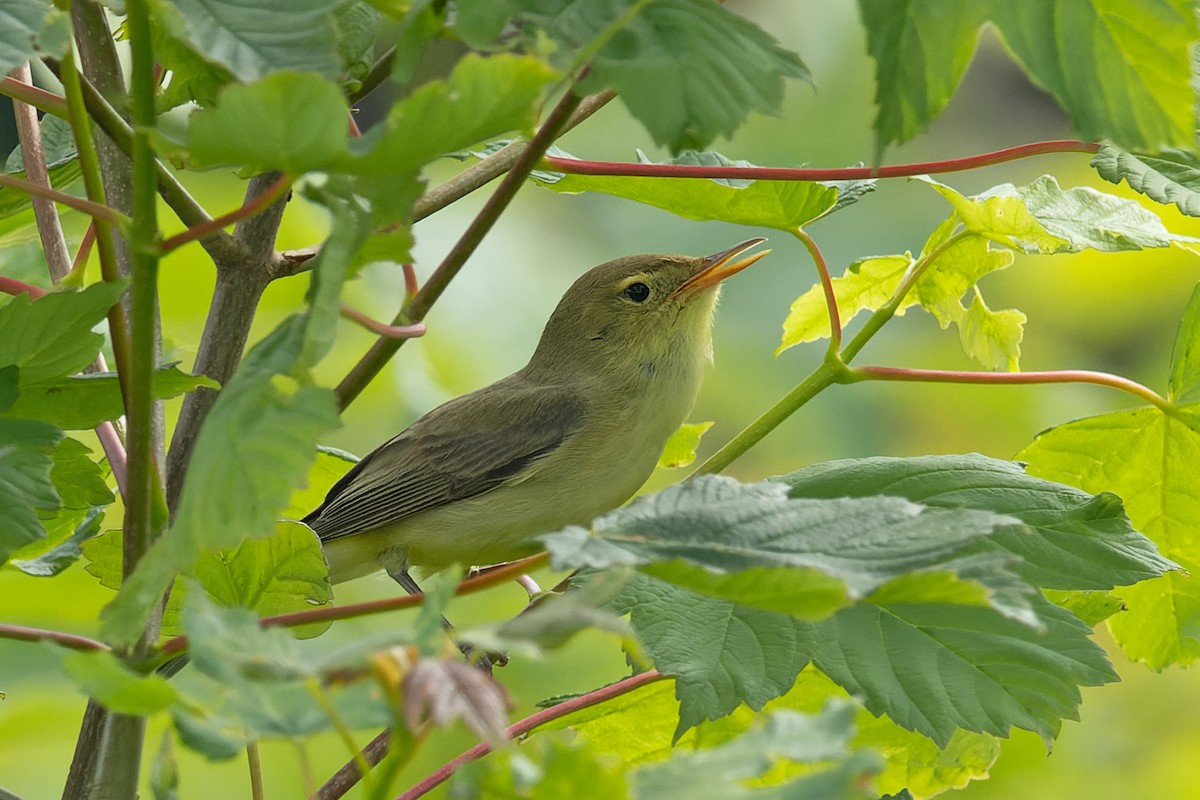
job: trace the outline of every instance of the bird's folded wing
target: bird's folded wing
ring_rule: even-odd
[[[385,526],[434,507],[480,495],[513,480],[525,479],[535,462],[557,449],[578,429],[583,420],[584,402],[578,394],[559,387],[528,385],[511,378],[438,407],[356,464],[330,491],[322,505],[303,520],[325,541]]]

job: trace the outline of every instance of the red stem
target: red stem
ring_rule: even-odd
[[[824,293],[830,322],[831,337],[829,349],[829,353],[836,353],[840,350],[842,337],[842,329],[839,310],[829,270],[822,253],[814,239],[801,228],[797,228],[794,232],[808,250],[815,264]]]
[[[22,294],[29,294],[33,300],[39,298],[46,294],[46,290],[28,283],[12,278],[0,276],[0,292],[15,296]]]
[[[364,328],[378,335],[388,338],[395,339],[414,338],[422,336],[428,331],[423,322],[407,325],[389,325],[373,319],[367,315],[344,303],[340,305],[340,315],[358,324]]]
[[[0,638],[34,642],[49,641],[74,650],[87,651],[110,650],[109,646],[103,643],[84,636],[58,631],[11,624],[0,624]]]
[[[6,95],[53,115],[65,119],[68,115],[66,98],[44,90],[29,83],[17,80],[9,76],[0,77],[0,94]]]
[[[281,176],[269,189],[233,211],[193,226],[180,233],[166,239],[160,245],[161,254],[165,254],[182,245],[200,238],[242,220],[253,216],[273,204],[291,188],[294,178],[286,174]]]
[[[409,262],[401,265],[405,284],[405,301],[408,302],[419,292],[420,288],[413,263]]]
[[[1006,373],[1001,372],[956,371],[899,368],[876,366],[865,366],[847,369],[847,383],[862,380],[908,381],[970,384],[1015,385],[1064,383],[1087,383],[1112,387],[1132,394],[1169,413],[1175,409],[1173,405],[1148,387],[1126,378],[1108,373],[1084,370],[1072,370]]]
[[[93,220],[86,230],[73,261],[71,270],[72,274],[76,273],[88,259],[96,239],[96,228]]]
[[[78,197],[7,174],[0,174],[0,186],[7,186],[17,189],[33,196],[39,196],[46,197],[58,203],[75,209],[96,218],[102,219],[114,224],[123,224],[129,222],[128,218],[113,208]]]
[[[546,723],[558,719],[576,711],[596,705],[667,677],[656,670],[650,670],[569,700],[538,712],[514,724],[507,729],[508,738],[513,739],[524,735]],[[397,797],[396,800],[415,800],[447,780],[458,768],[491,752],[492,747],[485,743],[480,743],[456,757]]]
[[[316,622],[335,621],[402,609],[418,605],[424,600],[423,594],[400,596],[337,607],[328,606],[262,618],[259,623],[263,627],[293,627]],[[548,552],[542,552],[527,558],[505,564],[460,582],[456,588],[455,596],[471,594],[515,578],[524,573],[535,570],[545,565],[549,558]],[[170,654],[186,650],[188,637],[180,635],[167,640],[161,647],[161,653]]]
[[[1096,153],[1101,145],[1077,140],[1052,140],[1021,145],[997,151],[956,159],[904,165],[824,169],[653,164],[590,161],[571,158],[545,156],[542,161],[555,170],[572,174],[635,177],[712,178],[794,181],[819,181],[901,177],[952,172],[979,168],[1035,155],[1070,152]]]

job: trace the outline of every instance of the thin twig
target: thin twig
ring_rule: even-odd
[[[67,115],[67,104],[64,97],[45,90],[33,85],[30,79],[18,80],[10,76],[5,76],[0,79],[0,93],[34,107],[46,113],[65,119]]]
[[[1174,405],[1148,387],[1124,377],[1108,373],[1084,370],[1009,372],[960,371],[886,367],[882,366],[863,366],[848,369],[841,382],[878,381],[893,381],[992,385],[1022,385],[1076,383],[1085,383],[1115,388],[1135,396],[1168,413],[1174,412]]]
[[[609,685],[535,713],[509,727],[506,732],[509,739],[514,739],[527,734],[544,724],[561,718],[580,710],[597,705],[668,677],[653,669]],[[492,751],[493,747],[486,743],[481,743],[466,751],[420,781],[398,796],[397,800],[416,800],[447,780],[465,764],[478,759]]]
[[[62,280],[71,268],[71,260],[58,213],[53,201],[45,197],[35,195],[32,200],[39,236],[53,283]],[[35,107],[15,99],[12,104],[19,136],[20,146],[25,171],[29,181],[52,190],[41,135],[41,128]],[[26,84],[32,84],[32,75],[29,63],[24,63],[13,71],[16,78]]]
[[[824,294],[830,323],[831,336],[829,351],[834,354],[840,349],[842,338],[842,327],[838,305],[827,264],[819,247],[813,238],[801,228],[797,228],[793,233],[804,245],[809,252],[814,262]]]
[[[107,651],[111,648],[105,643],[84,636],[53,630],[44,629],[5,623],[0,623],[0,638],[32,642],[47,641],[75,650],[84,651]]]
[[[165,254],[186,243],[200,239],[239,221],[253,216],[263,211],[290,191],[294,178],[288,175],[280,175],[273,185],[264,192],[253,197],[238,208],[225,214],[199,223],[163,241],[160,247],[161,252]]]
[[[23,294],[28,294],[34,299],[44,296],[47,292],[43,289],[39,287],[14,278],[0,275],[0,293],[16,296]]]
[[[408,594],[342,606],[327,606],[262,618],[259,625],[263,627],[295,627],[311,623],[336,621],[404,609],[420,605],[424,599],[424,594]],[[455,591],[456,597],[472,594],[513,579],[519,575],[545,566],[549,559],[549,553],[542,552],[521,560],[510,562],[487,572],[467,579],[459,583]],[[173,655],[186,651],[188,644],[186,636],[181,635],[172,638],[163,643],[160,649],[163,655]]]
[[[795,168],[654,164],[615,162],[603,162],[548,156],[542,160],[552,169],[570,174],[634,177],[689,178],[709,178],[790,181],[821,181],[903,177],[961,171],[999,164],[1031,156],[1058,153],[1096,153],[1100,147],[1098,143],[1075,140],[1052,140],[1021,145],[997,151],[956,159],[892,166],[840,168]]]
[[[426,325],[422,322],[409,325],[389,325],[378,321],[344,303],[340,307],[339,312],[341,316],[382,337],[393,339],[413,338],[423,336],[427,331]]]
[[[7,174],[0,173],[0,186],[8,186],[34,196],[47,198],[55,202],[75,209],[96,218],[115,224],[129,224],[129,218],[109,206],[70,194]]]

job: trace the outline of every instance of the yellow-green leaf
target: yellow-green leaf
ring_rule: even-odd
[[[694,462],[701,438],[712,426],[715,422],[707,421],[699,423],[685,423],[668,439],[657,465],[660,468],[674,469],[686,466]]]

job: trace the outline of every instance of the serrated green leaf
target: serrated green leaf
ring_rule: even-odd
[[[1057,735],[1062,719],[1077,719],[1080,685],[1097,685],[1118,680],[1100,647],[1088,639],[1089,629],[1069,613],[1035,597],[1034,604],[1045,630],[1039,631],[1003,617],[988,608],[921,603],[863,604],[844,609],[827,620],[811,624],[800,646],[818,668],[853,695],[860,696],[871,713],[886,714],[901,726],[922,733],[944,747],[958,728],[1006,737],[1013,726],[1036,732],[1048,742]],[[903,654],[902,663],[895,663],[896,654]]]
[[[838,203],[839,187],[827,183],[796,181],[732,181],[723,179],[631,177],[567,174],[556,174],[554,182],[539,181],[540,185],[560,193],[599,192],[650,205],[688,219],[704,221],[719,220],[737,224],[775,228],[791,232],[829,213]],[[701,164],[715,159],[724,164],[748,164],[748,162],[732,162],[716,153],[690,153],[666,163]],[[859,186],[840,187],[855,197],[862,193]],[[559,153],[560,158],[570,154]]]
[[[131,671],[110,651],[71,652],[63,660],[64,669],[82,691],[116,713],[140,716],[148,716],[167,709],[179,701],[179,695],[166,679],[157,675],[140,675]]]
[[[192,43],[188,23],[175,5],[165,0],[151,0],[149,7],[151,15],[151,39],[155,57],[169,73],[165,88],[156,98],[156,108],[161,113],[188,102],[194,102],[204,108],[215,104],[219,91],[227,85],[236,82],[235,76],[228,68],[205,57]]]
[[[712,421],[697,423],[685,423],[669,438],[666,444],[657,464],[658,468],[672,469],[686,466],[694,462],[701,438],[713,425]]]
[[[340,69],[336,53],[337,35],[333,11],[338,0],[231,0],[218,4],[207,3],[202,0],[175,0],[174,5],[185,20],[188,33],[187,40],[196,51],[207,59],[224,66],[242,81],[255,81],[275,71],[315,72],[327,78],[337,78]],[[306,123],[326,124],[305,115]],[[263,121],[263,114],[257,114],[248,118]]]
[[[199,671],[229,686],[248,681],[266,681],[302,679],[312,674],[312,663],[300,655],[293,637],[283,628],[261,628],[258,614],[245,608],[223,607],[212,600],[198,583],[189,582],[182,618],[183,627],[188,636],[188,651],[192,662]]]
[[[52,524],[46,524],[47,534],[45,542],[38,543],[40,547],[27,546],[14,553],[12,565],[26,574],[37,577],[54,577],[81,558],[83,544],[99,535],[103,515],[103,508],[95,507],[84,511],[58,515]]]
[[[78,440],[65,436],[55,449],[51,478],[64,508],[85,509],[95,506],[102,506],[112,503],[115,499],[113,492],[108,486],[104,474],[97,463],[90,458],[91,449]]]
[[[379,11],[361,0],[340,0],[334,9],[334,22],[336,33],[336,51],[344,80],[352,90],[361,84],[361,79],[367,75],[372,67],[374,44],[380,30],[381,16]]]
[[[356,456],[337,449],[322,446],[317,448],[316,456],[308,473],[304,486],[294,491],[287,507],[282,514],[285,518],[297,520],[301,519],[323,502],[329,490],[358,460]]]
[[[117,419],[125,413],[118,377],[115,373],[92,373],[50,380],[22,386],[19,399],[4,415],[10,417],[39,418],[69,430],[83,430],[93,428],[106,420]],[[218,390],[219,384],[204,375],[189,375],[173,366],[155,371],[153,391],[154,399],[169,399],[202,387]]]
[[[41,0],[7,0],[0,10],[0,74],[4,74],[32,59],[39,59],[44,56],[59,56],[68,46],[70,39],[70,27],[67,12]]]
[[[80,371],[94,359],[103,341],[103,335],[91,332],[124,291],[125,281],[109,283],[98,283],[78,292],[53,292],[33,301],[26,295],[17,296],[0,309],[0,366],[15,365],[20,368],[19,382],[25,385],[62,378]]]
[[[1076,591],[1066,592],[1046,591],[1045,593],[1050,601],[1072,613],[1087,625],[1092,628],[1116,614],[1126,610],[1125,604],[1111,593],[1099,591]]]
[[[775,479],[787,484],[793,496],[817,498],[887,495],[902,497],[927,506],[980,508],[1018,518],[1029,530],[999,530],[987,540],[1023,559],[1019,571],[1031,582],[1046,589],[1105,590],[1162,575],[1177,566],[1159,554],[1153,544],[1134,529],[1119,499],[1111,494],[1092,495],[1066,484],[1049,481],[1027,474],[1019,463],[972,454],[897,458],[848,459],[817,464]]]
[[[877,116],[875,123],[878,153],[888,144],[904,142],[923,132],[945,107],[954,93],[973,55],[984,15],[981,4],[957,0],[859,0],[859,7],[867,38],[868,50],[875,62]]]
[[[7,412],[17,400],[20,394],[19,384],[19,368],[15,365],[0,366],[0,413]]]
[[[967,338],[963,326],[969,315],[968,309],[963,306],[962,299],[985,275],[1007,268],[1013,263],[1012,251],[991,248],[984,236],[960,236],[953,240],[947,239],[944,249],[932,261],[918,280],[911,295],[901,305],[912,305],[915,301],[936,319],[944,331],[952,323],[959,326],[964,348],[969,356],[975,357],[967,348]],[[940,227],[925,245],[924,252],[931,253],[938,245],[933,243],[945,230]],[[979,297],[977,288],[972,297]]]
[[[487,58],[468,53],[445,80],[430,81],[393,106],[385,122],[363,138],[363,146],[369,151],[348,165],[351,170],[361,174],[384,173],[412,173],[439,156],[462,149],[512,130],[526,130],[532,125],[536,102],[555,74],[541,60],[532,57],[503,54]]]
[[[54,449],[62,438],[63,432],[55,426],[36,421],[0,419],[0,505],[5,511],[0,516],[0,563],[6,562],[12,554],[30,543],[45,537],[46,533],[39,519],[39,513],[57,510],[61,504],[51,476]]]
[[[719,476],[703,476],[641,499],[595,520],[590,531],[577,528],[542,537],[557,568],[629,565],[686,588],[746,604],[809,618],[825,616],[850,599],[864,597],[905,572],[945,568],[959,551],[1003,526],[1019,523],[1015,518],[971,509],[932,509],[897,498],[876,497],[815,500],[788,498],[786,486],[775,482],[744,484]],[[750,571],[755,580],[744,580],[743,571]]]
[[[977,290],[959,328],[963,352],[989,369],[1015,371],[1019,370],[1020,343],[1023,337],[1025,314],[1015,309],[992,311],[984,302]]]
[[[1155,151],[1165,146],[1192,147],[1196,123],[1191,75],[1191,48],[1198,35],[1194,9],[1191,0],[1045,0],[1028,4],[995,0],[989,3],[989,16],[1013,54],[1034,81],[1051,93],[1069,113],[1076,130],[1086,140],[1108,139],[1123,147]]]
[[[789,615],[764,611],[699,595],[640,574],[625,587],[612,606],[619,613],[630,613],[631,623],[658,670],[675,678],[679,720],[673,734],[659,744],[666,747],[706,719],[718,719],[744,704],[756,710],[787,691],[809,659],[798,647],[805,630],[804,623]],[[645,730],[637,736],[649,746],[654,734]]]
[[[73,132],[68,121],[62,118],[46,114],[39,120],[40,138],[42,143],[44,160],[48,168],[60,167],[78,157]],[[24,161],[21,147],[15,147],[4,166],[4,171],[9,174],[21,173],[24,178]]]
[[[1182,404],[1200,402],[1200,284],[1193,291],[1178,331],[1172,354],[1168,387],[1168,396],[1171,401]]]
[[[179,792],[179,772],[175,757],[170,731],[164,731],[162,741],[150,771],[150,787],[154,800],[178,800]]]
[[[477,760],[454,772],[448,795],[456,800],[483,800],[496,797],[520,797],[524,800],[556,800],[567,797],[577,800],[628,800],[629,796],[624,764],[616,763],[582,742],[567,743],[552,737],[537,737],[524,741],[519,752],[498,753],[492,758]]]
[[[192,166],[239,165],[258,171],[278,170],[295,176],[313,170],[331,169],[348,160],[348,108],[338,86],[320,75],[309,72],[278,72],[250,85],[233,84],[220,91],[215,108],[193,112],[188,126],[187,145]],[[296,124],[297,119],[305,119],[305,125]],[[247,120],[255,120],[254,125],[247,125]]]
[[[1128,608],[1108,622],[1112,633],[1127,655],[1158,670],[1173,664],[1191,664],[1200,654],[1200,589],[1194,577],[1200,568],[1195,556],[1200,544],[1195,522],[1200,513],[1200,407],[1189,404],[1170,416],[1155,408],[1143,408],[1076,420],[1043,433],[1017,456],[1029,462],[1030,474],[1072,485],[1089,492],[1111,491],[1124,497],[1130,518],[1157,546],[1163,555],[1179,564],[1188,574],[1174,573],[1113,592]]]
[[[851,753],[846,745],[853,734],[853,705],[845,702],[833,702],[818,716],[783,710],[772,713],[739,737],[709,748],[680,753],[668,760],[643,766],[633,773],[634,796],[642,800],[672,796],[684,796],[698,800],[720,800],[724,798],[785,797],[800,800],[841,800],[875,798],[879,794],[869,790],[869,783],[882,767],[875,753]],[[755,791],[742,782],[764,778],[782,762],[814,763],[834,761],[833,768],[809,772],[780,784]]]
[[[1189,153],[1178,151],[1170,152],[1155,156],[1128,152],[1109,144],[1103,144],[1090,163],[1102,178],[1115,184],[1125,180],[1130,188],[1162,204],[1175,204],[1181,213],[1191,216],[1200,216],[1200,166]]]
[[[865,258],[850,264],[843,276],[831,279],[841,322],[844,326],[862,310],[876,310],[890,299],[914,261],[910,254]],[[794,301],[784,322],[781,344],[776,348],[776,354],[796,345],[830,336],[830,321],[823,289],[818,283]],[[896,315],[903,315],[906,306],[902,303]]]
[[[590,93],[611,87],[657,142],[677,150],[706,147],[716,136],[731,136],[750,112],[778,113],[783,98],[784,78],[811,80],[803,62],[762,29],[711,0],[659,0],[653,3],[607,2],[598,13],[596,0],[555,0],[553,9],[540,2],[518,2],[521,8],[538,10],[525,16],[542,25],[560,47],[565,60],[597,40],[601,43],[579,88]],[[605,42],[604,38],[619,19],[625,24]]]

